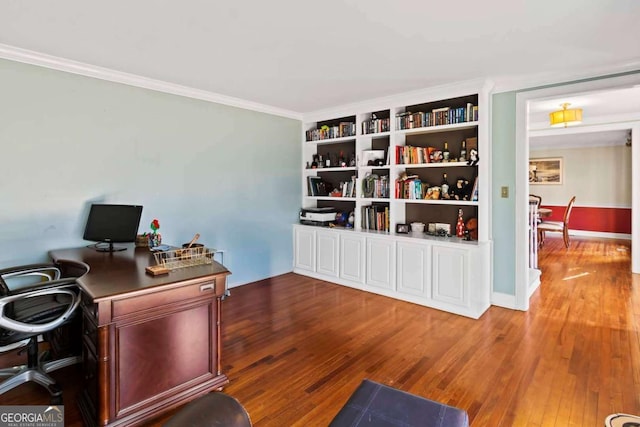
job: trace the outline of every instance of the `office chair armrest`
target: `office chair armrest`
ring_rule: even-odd
[[[20,276],[33,275],[45,277],[49,280],[56,280],[61,278],[61,271],[59,267],[50,263],[42,263],[40,264],[31,264],[0,269],[0,276],[4,279]]]
[[[54,289],[66,287],[75,287],[77,290],[76,278],[64,278],[62,279],[49,281],[47,282],[40,282],[36,283],[16,289],[10,291],[7,296],[17,296],[30,294],[38,291],[50,289]],[[34,296],[38,296],[36,295],[31,295],[28,297]],[[4,298],[4,296],[0,296],[0,298]]]
[[[53,330],[59,326],[67,320],[78,306],[80,302],[80,297],[77,286],[73,280],[63,279],[54,285],[54,282],[45,283],[46,288],[33,289],[29,292],[22,289],[19,292],[0,298],[0,328],[3,328],[19,332],[39,334]],[[5,315],[5,307],[9,304],[22,299],[43,296],[48,295],[66,295],[71,298],[67,308],[59,317],[52,321],[41,324],[31,324],[18,321],[10,318]]]
[[[80,261],[61,259],[56,260],[56,264],[60,269],[62,273],[62,277],[80,277],[88,273],[90,269],[89,265]]]

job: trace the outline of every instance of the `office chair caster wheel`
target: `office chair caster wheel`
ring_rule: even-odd
[[[51,397],[50,401],[51,405],[62,405],[63,403],[63,396],[61,388],[56,384],[53,384],[48,387]]]

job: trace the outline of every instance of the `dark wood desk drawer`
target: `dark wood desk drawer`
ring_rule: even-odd
[[[112,321],[116,321],[119,319],[133,314],[145,312],[151,310],[163,309],[170,305],[183,304],[191,300],[203,298],[213,298],[221,296],[224,293],[226,276],[219,276],[200,282],[175,288],[159,291],[153,293],[112,300]],[[101,319],[100,324],[104,321]]]

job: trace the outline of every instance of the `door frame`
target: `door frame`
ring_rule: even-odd
[[[535,100],[551,97],[563,96],[600,90],[617,89],[634,86],[640,84],[640,73],[622,76],[603,78],[582,82],[517,93],[516,97],[515,170],[515,260],[515,296],[516,308],[527,311],[529,307],[529,298],[532,291],[529,287],[528,238],[528,196],[529,190],[528,171],[529,149],[529,103]],[[632,226],[631,230],[632,238],[632,272],[640,274],[640,250],[633,250],[640,248],[640,189],[636,183],[640,182],[640,121],[603,125],[597,130],[632,129]]]

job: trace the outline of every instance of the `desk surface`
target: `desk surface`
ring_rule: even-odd
[[[86,293],[92,297],[95,302],[123,294],[151,292],[158,286],[165,286],[207,276],[230,273],[225,267],[215,261],[210,264],[195,266],[173,270],[166,275],[154,276],[145,273],[145,267],[156,264],[153,255],[146,247],[136,247],[132,244],[124,251],[110,253],[100,252],[87,247],[53,250],[49,254],[54,261],[65,260],[84,262],[89,268],[89,272],[78,279],[78,282]]]

